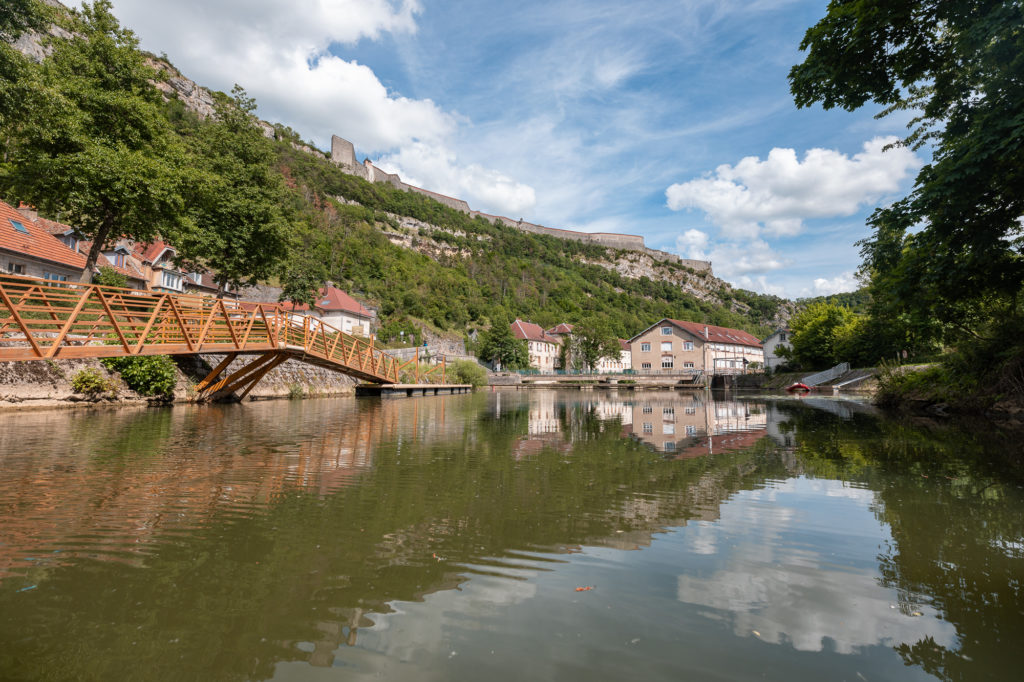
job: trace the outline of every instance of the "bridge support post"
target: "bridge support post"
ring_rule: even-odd
[[[233,393],[240,390],[239,399],[244,399],[260,380],[271,370],[286,361],[289,356],[284,352],[272,351],[263,354],[240,369],[234,372],[227,377],[218,381],[214,381],[230,363],[235,357],[230,356],[220,363],[200,385],[198,400],[202,402],[210,400],[219,394],[224,395]]]

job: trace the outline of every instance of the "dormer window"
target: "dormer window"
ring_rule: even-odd
[[[125,257],[123,253],[117,252],[114,255],[114,264],[119,267],[123,267],[125,263]]]

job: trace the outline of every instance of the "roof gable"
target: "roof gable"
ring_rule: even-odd
[[[513,334],[517,339],[547,343],[552,344],[557,344],[560,342],[557,338],[546,333],[544,329],[539,325],[523,321],[517,318],[510,326]]]

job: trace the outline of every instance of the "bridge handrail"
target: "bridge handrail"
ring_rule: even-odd
[[[346,333],[323,321],[285,309],[281,304],[225,300],[191,294],[160,293],[92,284],[63,282],[15,275],[0,275],[0,360],[28,360],[61,357],[110,357],[153,354],[182,354],[267,351],[301,347],[304,354],[342,366],[354,372],[388,382],[398,382],[402,366],[397,359],[374,347],[375,342]]]

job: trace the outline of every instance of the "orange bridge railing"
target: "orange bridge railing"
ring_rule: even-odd
[[[235,301],[184,294],[169,294],[5,275],[0,275],[0,362],[73,358],[96,358],[164,354],[168,355],[227,354],[227,358],[196,387],[202,395],[242,389],[247,393],[270,369],[292,357],[373,383],[398,383],[403,374],[412,375],[416,381],[444,379],[444,363],[421,373],[419,366],[403,372],[413,361],[404,363],[373,346],[375,341],[347,334],[317,319],[291,312],[278,304]],[[240,354],[261,356],[242,369],[219,379],[234,359]]]

